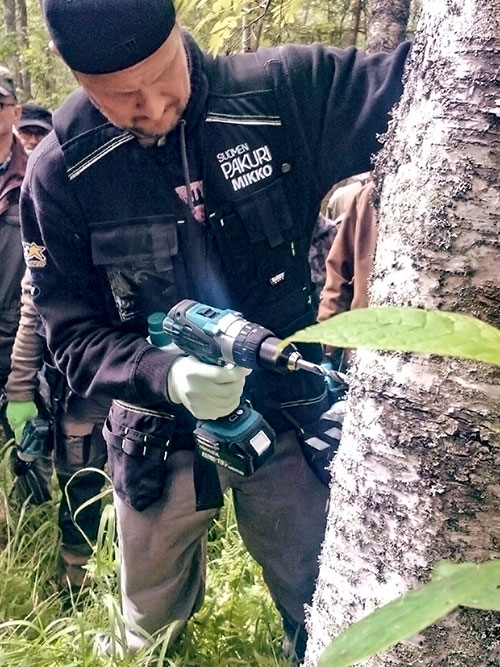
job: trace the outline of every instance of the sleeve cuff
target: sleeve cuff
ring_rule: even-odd
[[[183,351],[163,350],[150,345],[140,356],[135,368],[134,381],[138,405],[152,405],[162,402],[171,402],[168,395],[167,384],[167,379],[170,368],[173,363],[178,357],[183,355]]]

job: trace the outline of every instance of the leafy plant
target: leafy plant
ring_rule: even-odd
[[[348,348],[365,348],[434,354],[459,357],[500,365],[500,330],[472,316],[458,313],[399,307],[372,307],[345,312],[296,333],[287,339],[283,345],[291,341],[298,342],[319,342],[330,346]]]
[[[122,644],[126,625],[120,611],[117,576],[120,554],[116,542],[114,511],[109,502],[104,508],[94,553],[88,566],[91,583],[85,593],[74,595],[60,591],[57,582],[58,531],[57,526],[57,491],[54,500],[40,507],[16,504],[11,496],[10,446],[6,443],[0,450],[0,507],[4,507],[2,543],[0,547],[0,667],[103,667],[110,664],[119,664],[123,667],[145,667],[153,662],[160,667],[287,667],[290,663],[281,653],[282,630],[279,617],[261,577],[260,568],[248,554],[239,536],[231,497],[227,496],[225,507],[209,534],[208,569],[205,602],[200,611],[189,623],[180,642],[172,647],[170,627],[152,639],[151,647],[134,656],[126,655],[120,662],[101,657],[97,648],[100,636],[108,636],[117,647]]]
[[[431,581],[378,609],[363,619],[349,627],[337,637],[323,653],[317,667],[349,667],[378,653],[418,633],[461,606],[500,611],[500,560],[494,560],[477,565],[472,563],[455,564],[448,562],[437,564]]]

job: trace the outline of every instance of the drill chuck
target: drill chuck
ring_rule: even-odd
[[[247,321],[239,313],[230,313],[221,318],[219,322],[219,331],[217,335],[224,360],[239,366],[251,369],[270,369],[282,372],[294,371],[301,368],[311,371],[310,367],[315,365],[304,361],[300,353],[294,345],[290,344],[281,350],[282,340],[276,337],[272,331],[258,324]],[[322,374],[315,370],[311,370],[317,374]]]
[[[260,360],[260,349],[263,342],[270,337],[273,337],[273,333],[264,327],[255,323],[250,322],[245,319],[238,313],[229,313],[220,319],[216,336],[219,342],[223,359],[227,362],[243,367],[251,369],[257,369],[261,367]]]

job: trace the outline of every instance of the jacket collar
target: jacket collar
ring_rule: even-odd
[[[184,43],[187,55],[191,82],[191,94],[187,106],[183,115],[188,133],[196,125],[200,118],[204,113],[208,96],[208,80],[205,71],[204,64],[207,57],[200,49],[191,35],[187,32],[183,32]]]

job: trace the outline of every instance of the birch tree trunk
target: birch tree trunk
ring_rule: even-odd
[[[406,32],[410,11],[411,0],[371,0],[371,4],[368,23],[368,29],[366,45],[366,50],[371,52],[382,51],[389,51],[393,49],[406,38]]]
[[[310,638],[304,666],[313,667],[324,647],[348,625],[427,579],[433,566],[440,560],[480,561],[500,557],[500,375],[498,367],[460,360],[366,351],[357,354],[341,448],[334,462],[329,521],[321,558],[319,580],[308,622]],[[500,327],[499,233],[500,229],[500,99],[498,83],[500,68],[500,0],[425,0],[404,94],[377,165],[378,175],[385,174],[381,190],[380,229],[371,301],[376,305],[398,305],[466,312]],[[417,637],[370,660],[362,665],[474,667],[500,665],[500,614],[462,608]]]

